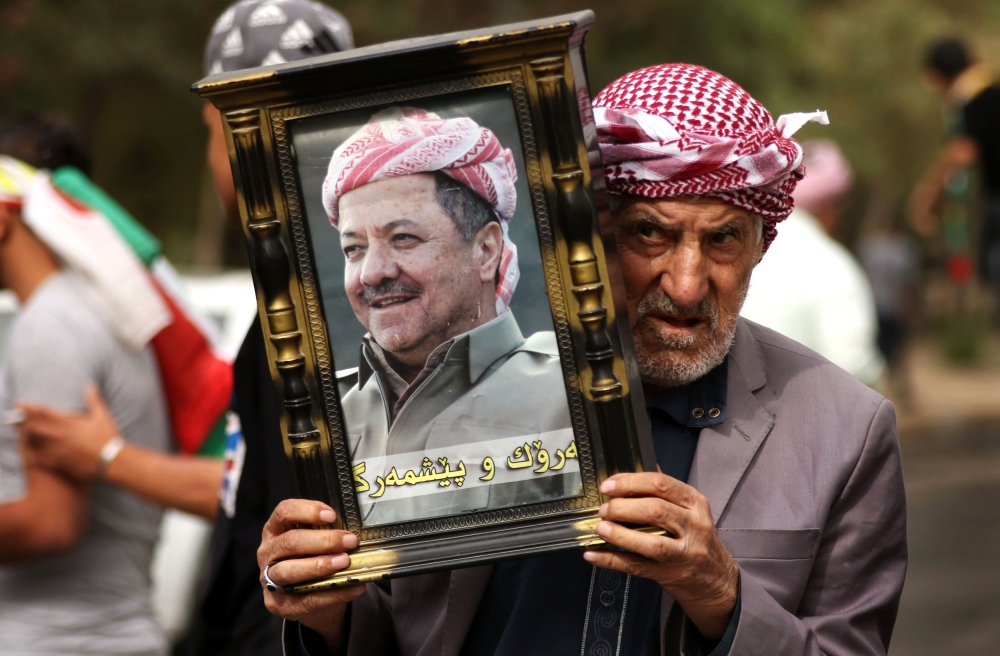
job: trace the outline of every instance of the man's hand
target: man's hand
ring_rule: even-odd
[[[610,544],[626,549],[631,553],[604,551],[586,551],[585,559],[595,565],[654,580],[681,605],[688,617],[707,640],[722,639],[732,617],[739,593],[739,569],[717,533],[707,499],[692,487],[661,473],[616,474],[601,485],[601,492],[613,498],[601,506],[597,533]],[[657,536],[623,527],[622,523],[657,526],[666,530],[671,536]]]
[[[261,584],[264,589],[265,604],[270,612],[285,619],[295,620],[321,634],[335,655],[343,650],[343,622],[347,603],[364,594],[364,585],[299,595],[267,590],[263,576],[264,568],[271,564],[268,575],[275,584],[284,586],[305,582],[332,575],[350,566],[350,558],[345,552],[358,546],[358,538],[349,531],[298,528],[305,525],[321,526],[333,523],[336,517],[334,511],[321,502],[297,499],[282,501],[276,508],[263,529],[262,543],[257,553]]]
[[[65,413],[48,407],[26,403],[18,404],[24,415],[20,431],[25,444],[27,457],[32,464],[52,470],[78,482],[90,482],[98,477],[100,470],[100,455],[102,447],[120,433],[115,420],[96,387],[92,384],[86,388],[85,395],[88,410],[86,414]]]

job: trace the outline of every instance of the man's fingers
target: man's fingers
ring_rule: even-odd
[[[106,430],[118,432],[119,428],[117,422],[96,384],[91,383],[85,391],[86,401],[88,409],[89,418],[98,422]]]
[[[345,553],[339,553],[334,555],[329,555],[280,561],[269,566],[268,575],[272,582],[280,586],[294,585],[330,576],[349,567],[351,558]]]
[[[105,417],[111,414],[96,384],[91,382],[85,389],[85,399],[89,414],[93,416],[98,416]]]
[[[611,545],[616,546],[658,562],[678,562],[684,558],[684,545],[680,539],[651,534],[623,527],[613,522],[603,521],[598,524],[596,531],[598,535]]]
[[[335,521],[336,515],[332,508],[322,502],[300,499],[289,499],[283,501],[277,506],[265,525],[263,532],[264,539],[286,532],[299,525],[308,525],[321,526],[331,524]]]
[[[600,518],[612,522],[654,526],[664,529],[677,536],[682,536],[686,518],[690,511],[669,501],[653,497],[643,497],[639,498],[614,498],[603,504],[600,510]]]
[[[601,486],[600,491],[608,497],[656,497],[668,500],[685,508],[692,508],[703,498],[696,489],[672,477],[660,473],[647,472],[639,473],[618,474],[607,479]]]
[[[285,533],[273,537],[264,541],[260,547],[262,565],[290,558],[298,558],[310,556],[332,555],[346,552],[358,547],[358,538],[352,532],[339,530],[307,529],[294,529]]]
[[[21,424],[21,430],[30,434],[39,434],[49,436],[62,434],[61,429],[65,423],[67,415],[47,407],[21,403],[17,406],[24,414]]]

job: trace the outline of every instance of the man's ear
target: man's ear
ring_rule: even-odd
[[[473,247],[473,255],[476,264],[479,268],[482,282],[494,282],[496,278],[496,273],[500,263],[500,258],[503,246],[503,235],[501,225],[494,220],[485,226],[475,235]]]

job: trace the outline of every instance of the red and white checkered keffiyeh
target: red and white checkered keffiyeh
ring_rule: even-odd
[[[371,182],[406,175],[440,171],[466,186],[488,202],[497,214],[503,233],[503,247],[496,290],[497,313],[502,314],[509,304],[519,278],[516,247],[509,237],[508,225],[515,212],[517,173],[511,150],[503,148],[493,132],[469,118],[442,119],[438,115],[415,108],[390,108],[373,115],[367,123],[334,151],[323,186],[323,202],[331,222],[336,228],[339,218],[339,200],[347,192]]]
[[[790,194],[804,174],[801,146],[791,137],[807,122],[829,123],[825,112],[788,114],[775,121],[767,110],[736,83],[710,69],[686,64],[663,64],[628,73],[608,86],[594,99],[594,112],[609,191],[614,194],[661,198],[695,195],[714,197],[763,217],[765,250],[776,235],[776,224],[789,216],[794,205]]]

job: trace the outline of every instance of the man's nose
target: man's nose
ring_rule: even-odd
[[[375,286],[380,284],[384,281],[399,278],[400,270],[397,264],[386,249],[377,244],[371,244],[368,249],[362,263],[360,281],[367,286]]]
[[[707,263],[698,246],[685,244],[676,249],[668,257],[667,265],[660,277],[660,286],[680,308],[685,309],[695,307],[709,292]]]

